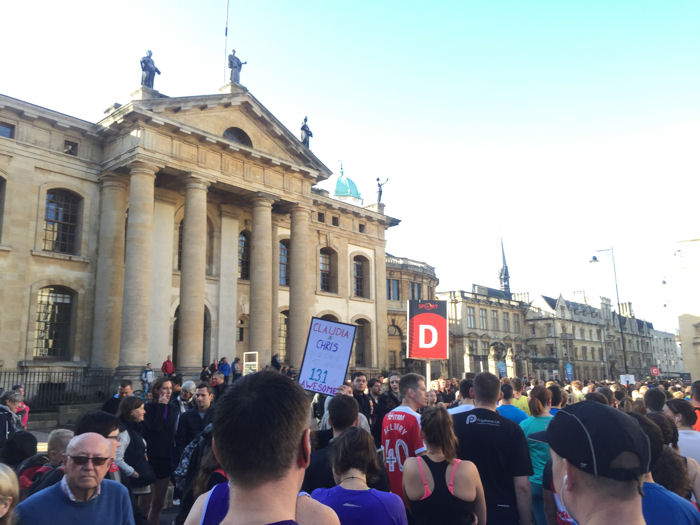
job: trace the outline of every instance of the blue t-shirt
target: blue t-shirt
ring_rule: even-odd
[[[700,513],[691,502],[670,491],[658,484],[645,482],[643,487],[644,495],[642,499],[642,505],[643,517],[648,525],[700,525]]]
[[[28,498],[17,506],[15,510],[16,525],[35,525],[48,522],[52,525],[73,525],[95,523],[102,525],[134,525],[133,513],[127,489],[121,484],[111,480],[102,480],[100,496],[86,502],[72,502],[64,492],[59,482],[54,485],[38,492]]]
[[[529,416],[527,413],[519,408],[513,405],[501,405],[496,408],[500,415],[518,424]]]
[[[313,491],[311,497],[319,502],[332,508],[336,513],[342,525],[407,525],[407,518],[404,505],[400,497],[390,492],[383,492],[375,489],[363,490],[348,490],[338,485],[329,489],[325,488],[320,488]]]

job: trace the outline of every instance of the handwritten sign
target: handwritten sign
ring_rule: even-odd
[[[329,395],[334,395],[338,387],[344,383],[353,346],[356,327],[353,325],[320,319],[312,317],[304,357],[298,379],[299,384],[306,390]]]

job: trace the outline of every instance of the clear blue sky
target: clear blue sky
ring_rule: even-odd
[[[304,115],[309,115],[313,151],[335,172],[342,158],[346,174],[357,182],[368,204],[375,199],[375,177],[390,178],[384,189],[386,212],[403,220],[388,233],[388,251],[436,265],[442,289],[469,289],[473,282],[497,287],[500,264],[499,236],[504,238],[514,291],[571,296],[573,289],[615,298],[611,267],[604,253],[598,266],[587,263],[594,251],[614,245],[622,301],[632,301],[637,315],[673,331],[677,314],[699,309],[688,275],[678,271],[674,241],[700,237],[697,209],[700,123],[700,1],[543,1],[367,2],[231,1],[228,44],[245,61],[240,81],[296,134]],[[41,1],[4,4],[3,93],[95,122],[112,102],[125,102],[140,83],[139,59],[150,48],[162,73],[154,87],[172,97],[216,92],[226,79],[224,39],[225,1],[75,1],[64,3]]]

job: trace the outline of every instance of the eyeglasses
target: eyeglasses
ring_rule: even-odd
[[[111,439],[116,441],[119,442],[121,441],[121,439],[119,435],[115,435],[117,436],[107,436],[107,439]]]
[[[80,465],[86,465],[90,460],[94,466],[102,466],[111,458],[103,457],[76,456],[66,456],[71,458],[75,464]]]

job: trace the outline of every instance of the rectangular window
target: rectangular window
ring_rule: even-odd
[[[588,358],[588,351],[587,346],[582,346],[582,358],[583,360],[587,360]]]
[[[481,342],[481,349],[483,353],[488,353],[489,349],[489,341],[483,340]]]
[[[580,337],[581,339],[585,339],[585,330],[582,328],[580,328],[579,333],[580,333]]]
[[[470,328],[474,329],[476,327],[475,322],[475,308],[468,305],[467,310],[467,327]]]
[[[498,312],[494,310],[490,313],[492,313],[491,318],[492,316],[491,324],[492,322],[491,329],[494,330],[499,330],[499,327]]]
[[[339,217],[335,216],[333,216],[332,219],[332,225],[335,226],[339,226]]]
[[[391,295],[390,299],[395,301],[399,301],[400,299],[400,281],[396,279],[391,279]]]
[[[365,233],[365,224],[361,224],[363,223],[359,224],[359,232],[361,233]]]
[[[78,143],[71,141],[65,140],[64,143],[64,147],[63,151],[64,153],[69,155],[76,156],[78,155]]]
[[[510,314],[507,312],[503,312],[503,329],[506,333],[510,331]]]
[[[11,139],[15,137],[14,136],[15,126],[7,123],[1,122],[0,123],[0,137],[9,138]]]
[[[536,335],[536,329],[534,324],[532,325],[531,326],[531,335],[534,336]]]
[[[553,331],[552,326],[551,324],[547,324],[547,336],[550,337],[553,335]]]
[[[353,263],[354,290],[354,295],[358,297],[364,297],[364,281],[363,262],[355,260]]]
[[[410,299],[413,300],[420,300],[421,298],[422,287],[421,283],[410,282]]]
[[[598,328],[596,332],[597,336],[597,340],[601,340],[601,330],[599,329]]]
[[[237,330],[237,341],[240,342],[244,341],[244,327],[238,327]]]
[[[67,190],[53,190],[46,193],[43,247],[44,250],[71,254],[76,253],[76,238],[77,234],[80,200],[78,196]]]
[[[289,253],[288,252],[287,240],[279,243],[279,284],[283,286],[289,286],[288,257]]]
[[[484,330],[488,330],[487,317],[487,310],[482,308],[480,310],[480,328]]]
[[[320,212],[317,214],[317,218],[318,222],[325,223],[325,214]]]
[[[320,256],[320,289],[323,291],[330,292],[330,273],[331,269],[330,256],[329,254],[321,253]]]
[[[392,370],[396,369],[397,365],[397,359],[396,352],[394,351],[390,351],[389,354],[389,368]]]
[[[514,328],[514,332],[519,333],[520,333],[520,318],[518,314],[514,314],[513,317]]]
[[[57,287],[46,287],[39,291],[37,299],[37,315],[35,329],[35,340],[34,357],[42,358],[57,357],[67,357],[69,353],[72,310],[72,297],[68,290]]]

